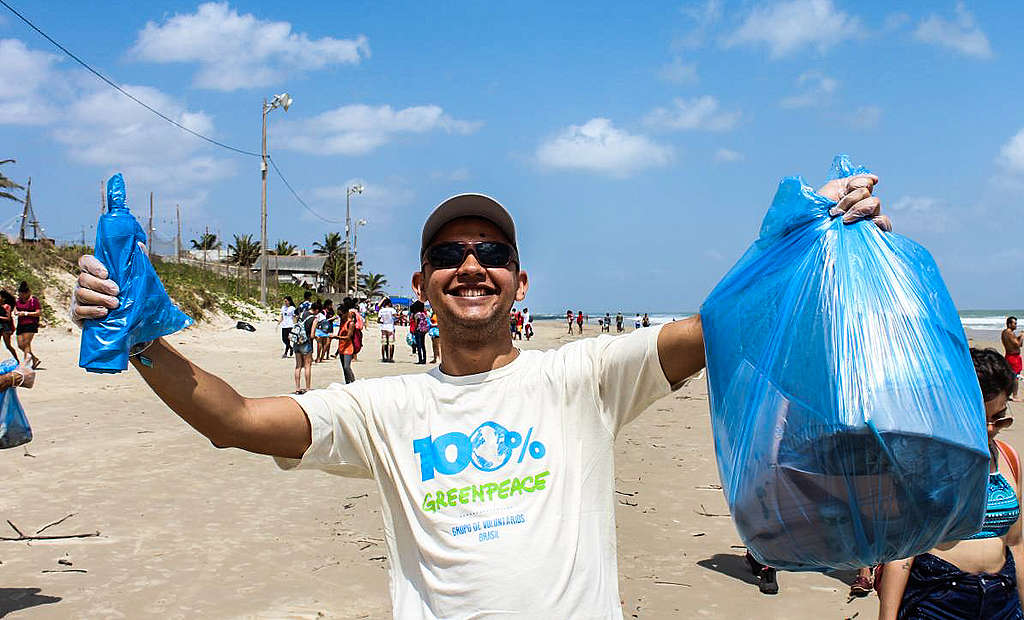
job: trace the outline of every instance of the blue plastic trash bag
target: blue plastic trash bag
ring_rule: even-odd
[[[79,365],[90,372],[105,373],[121,372],[127,368],[129,352],[133,345],[171,334],[192,324],[192,319],[186,315],[171,301],[140,244],[146,243],[146,235],[127,207],[123,176],[119,173],[111,177],[107,184],[107,212],[101,216],[97,228],[95,256],[108,270],[110,279],[114,280],[120,288],[118,308],[110,311],[104,319],[83,321]]]
[[[882,232],[870,220],[847,225],[827,214],[833,202],[817,194],[798,177],[783,178],[756,241],[714,289],[702,307],[713,430],[721,482],[739,534],[758,561],[784,569],[856,568],[923,553],[943,541],[965,538],[979,530],[984,514],[989,457],[983,401],[961,322],[933,259],[923,247],[900,235]],[[833,163],[831,179],[867,172],[841,155]]]
[[[16,387],[0,391],[0,449],[12,448],[30,442],[32,438],[32,432],[26,416],[16,394]],[[18,361],[12,358],[0,363],[0,375],[7,374],[18,367]]]

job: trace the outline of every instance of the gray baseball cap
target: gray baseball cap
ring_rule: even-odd
[[[455,219],[463,217],[477,217],[485,219],[493,223],[506,235],[513,247],[517,248],[516,230],[514,220],[507,210],[495,199],[483,194],[475,193],[465,193],[453,196],[440,203],[432,212],[425,222],[422,231],[420,256],[422,257],[429,244],[444,225]]]

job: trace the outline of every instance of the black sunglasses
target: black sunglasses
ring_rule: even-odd
[[[513,262],[519,263],[516,251],[511,245],[499,242],[443,242],[430,247],[424,252],[423,261],[436,269],[446,269],[460,266],[464,261],[467,255],[471,253],[475,256],[480,265],[486,268],[497,268],[506,267]]]

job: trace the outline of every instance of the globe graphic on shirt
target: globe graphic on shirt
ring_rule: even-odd
[[[470,436],[470,441],[472,448],[471,460],[476,467],[483,471],[493,471],[501,467],[509,460],[514,447],[510,441],[512,433],[499,424],[489,421],[481,424]]]

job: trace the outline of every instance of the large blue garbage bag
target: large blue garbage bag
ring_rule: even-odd
[[[28,421],[16,393],[16,388],[11,387],[0,391],[0,449],[15,447],[32,441],[32,432]],[[6,374],[17,368],[18,362],[14,358],[0,362],[0,375]]]
[[[756,241],[715,288],[701,307],[716,454],[723,488],[739,534],[755,557],[763,563],[786,569],[855,568],[923,553],[941,541],[965,538],[980,529],[984,513],[989,458],[983,401],[959,316],[931,256],[923,247],[897,234],[882,232],[870,221],[846,225],[827,214],[834,202],[817,194],[798,177],[783,178]],[[832,179],[867,171],[839,155],[832,164]]]
[[[192,324],[192,320],[171,301],[145,253],[138,244],[147,242],[145,233],[128,209],[123,176],[119,173],[111,177],[107,184],[107,212],[101,216],[97,228],[95,257],[108,268],[110,278],[120,286],[119,307],[111,311],[104,319],[83,321],[79,365],[88,371],[100,373],[116,373],[127,369],[130,348],[140,342],[146,342],[178,331]]]

